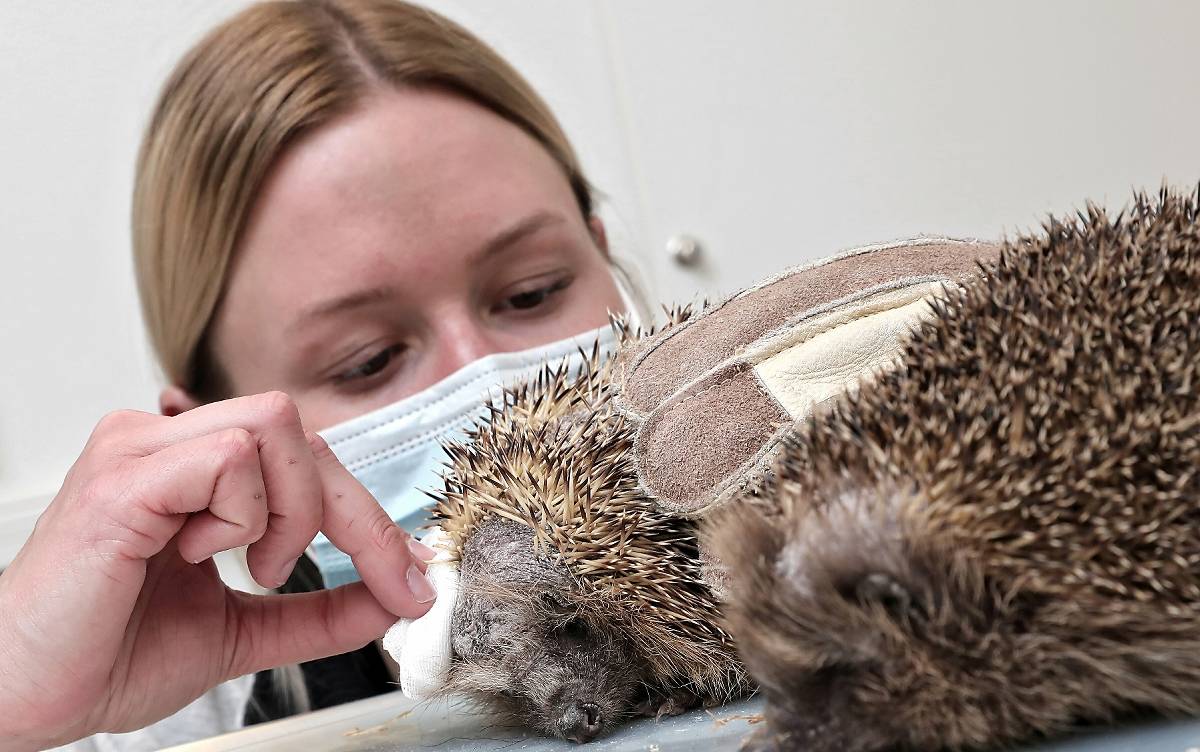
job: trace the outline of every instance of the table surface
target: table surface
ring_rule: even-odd
[[[487,717],[471,711],[464,701],[447,700],[412,702],[395,693],[249,728],[218,737],[172,748],[170,752],[291,752],[317,750],[325,752],[379,752],[436,748],[440,752],[550,751],[581,750],[580,746],[562,741],[531,736],[519,730],[491,725]],[[700,710],[660,721],[642,719],[623,726],[614,733],[582,747],[588,752],[698,752],[738,750],[740,740],[755,728],[762,706],[762,699],[753,699],[710,710]],[[1200,752],[1200,720],[1158,723],[1092,732],[1051,743],[1022,748],[1027,752]]]

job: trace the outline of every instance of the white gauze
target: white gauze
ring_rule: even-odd
[[[437,551],[437,556],[428,565],[426,574],[437,594],[435,602],[427,613],[416,619],[400,619],[383,635],[383,647],[399,666],[399,682],[404,695],[413,699],[424,699],[434,695],[447,684],[452,659],[451,622],[458,593],[459,570],[458,562],[451,559],[451,538],[440,528],[434,528],[420,541]]]

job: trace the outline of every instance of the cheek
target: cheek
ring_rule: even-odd
[[[395,400],[383,395],[376,399],[367,401],[348,399],[328,390],[308,388],[285,389],[295,402],[304,428],[311,431],[321,431],[385,406]]]
[[[600,263],[598,268],[593,268],[582,274],[577,281],[575,295],[568,309],[570,317],[582,328],[596,328],[606,325],[609,321],[609,313],[620,313],[626,311],[615,281],[606,265]]]

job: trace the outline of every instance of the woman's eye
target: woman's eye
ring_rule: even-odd
[[[570,284],[571,279],[561,279],[552,284],[521,292],[508,297],[505,301],[508,307],[517,310],[527,310],[535,308],[544,304],[547,298],[567,288]]]
[[[348,382],[368,378],[385,370],[396,355],[401,353],[405,349],[403,345],[394,345],[380,351],[365,361],[337,375],[335,379],[339,382]]]

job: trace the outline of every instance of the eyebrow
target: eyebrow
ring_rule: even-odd
[[[319,303],[303,310],[289,326],[289,329],[316,318],[324,317],[374,303],[394,295],[394,289],[386,286],[379,286],[360,290]]]
[[[469,264],[475,264],[486,258],[502,253],[523,239],[546,227],[565,223],[563,216],[556,212],[545,210],[533,213],[496,234],[469,258]],[[375,303],[395,295],[395,290],[388,286],[379,286],[355,291],[314,305],[302,311],[288,328],[292,328],[315,318],[325,317]]]
[[[472,262],[477,262],[494,255],[501,253],[514,245],[521,240],[537,232],[546,227],[565,223],[565,219],[560,213],[548,210],[541,210],[531,214],[498,233],[486,242],[472,257]]]

